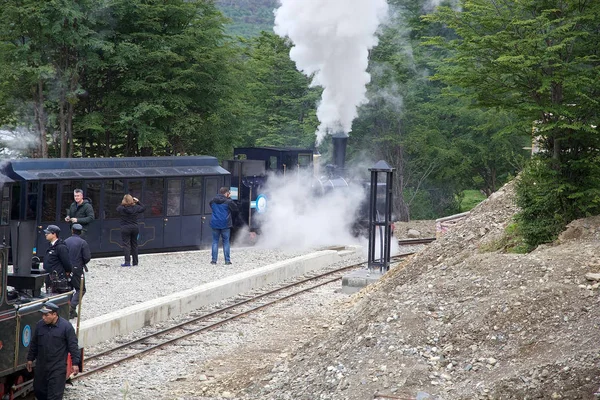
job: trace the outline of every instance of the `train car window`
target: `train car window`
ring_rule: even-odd
[[[8,184],[3,187],[2,192],[2,205],[0,217],[0,225],[8,225],[10,220],[11,207],[10,198],[10,188]]]
[[[27,182],[26,208],[25,219],[28,220],[37,220],[37,204],[38,194],[39,182]]]
[[[176,216],[180,215],[181,209],[181,179],[171,179],[167,181],[167,189],[168,193],[167,198],[167,216]]]
[[[61,199],[60,208],[61,214],[59,219],[62,221],[66,216],[71,205],[74,201],[74,196],[73,191],[78,188],[83,189],[83,181],[77,180],[71,181],[65,181],[61,183]],[[86,195],[84,192],[84,196]]]
[[[143,198],[145,199],[146,210],[143,214],[147,217],[152,217],[163,216],[163,206],[164,184],[164,179],[160,178],[148,178],[146,181],[146,185],[144,190],[144,194]]]
[[[145,204],[146,200],[142,197],[143,191],[142,193],[143,184],[141,180],[128,180],[127,183],[127,193],[134,197],[138,198],[139,199]]]
[[[188,177],[190,178],[185,178],[184,182],[183,215],[196,215],[201,214],[201,209],[202,177]]]
[[[42,185],[42,198],[41,221],[44,223],[48,222],[52,223],[57,220],[58,187],[58,184],[54,183],[46,183]]]
[[[102,186],[102,182],[96,181],[87,182],[86,188],[82,188],[84,191],[84,199],[88,199],[91,203],[94,210],[95,218],[99,219],[103,218],[100,212],[100,203]]]
[[[10,212],[11,207],[10,202],[9,200],[3,200],[2,203],[2,207],[0,219],[0,225],[8,225],[10,221]]]
[[[219,190],[218,182],[217,178],[206,178],[205,185],[205,200],[204,211],[206,215],[212,212],[210,205],[210,201],[215,197]]]
[[[311,165],[312,159],[312,154],[299,154],[298,157],[298,165],[303,168],[308,167]]]
[[[22,217],[20,216],[21,198],[21,187],[19,183],[14,183],[12,189],[12,196],[11,219],[14,220],[18,220]]]
[[[105,181],[104,189],[104,203],[105,219],[114,219],[119,218],[119,213],[115,210],[121,203],[125,194],[124,189],[124,184],[123,180],[119,179],[113,179]]]
[[[297,158],[292,155],[288,154],[285,154],[283,158],[283,163],[286,167],[285,168],[289,170],[296,169],[297,163]]]
[[[270,156],[269,158],[268,165],[268,169],[273,170],[277,170],[278,168],[277,157],[275,156]]]

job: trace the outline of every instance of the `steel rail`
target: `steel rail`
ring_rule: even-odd
[[[250,298],[202,315],[131,341],[88,357],[85,361],[93,360],[120,350],[125,349],[142,342],[198,322],[223,314],[237,307],[249,304],[265,297],[274,295],[282,291],[291,289],[295,287],[333,275],[363,266],[365,262],[355,264],[339,268],[294,282],[254,296]],[[226,323],[246,316],[249,314],[270,306],[293,297],[339,280],[343,277],[338,276],[316,284],[307,288],[302,289],[239,313],[202,327],[195,329],[173,338],[167,339],[160,343],[152,345],[133,354],[127,355],[118,359],[83,372],[71,378],[71,380],[76,380],[104,370],[162,347],[202,332],[214,329]],[[415,253],[407,253],[392,257],[396,260],[410,256]]]
[[[400,246],[417,244],[428,244],[436,240],[435,236],[430,238],[424,238],[404,239],[400,239],[399,238],[398,243]]]

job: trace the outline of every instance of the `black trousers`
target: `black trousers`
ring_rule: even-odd
[[[137,239],[139,232],[139,226],[125,226],[121,228],[121,232],[122,242],[124,250],[125,263],[130,263],[132,260],[132,265],[138,265],[138,246]]]
[[[41,376],[35,376],[34,381],[34,392],[37,400],[62,400],[64,392],[66,380],[66,369],[58,369],[60,370],[48,371],[40,377]]]

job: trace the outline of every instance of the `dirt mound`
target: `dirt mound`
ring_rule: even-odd
[[[356,306],[349,311],[347,320],[324,339],[314,340],[282,366],[248,390],[247,397],[265,399],[521,399],[591,399],[600,382],[598,374],[600,331],[596,315],[599,301],[598,284],[589,273],[600,273],[600,217],[573,221],[555,245],[542,246],[529,254],[523,255],[482,252],[491,242],[498,241],[516,211],[513,184],[508,184],[474,209],[466,219],[408,262],[393,269],[377,285],[357,294]]]

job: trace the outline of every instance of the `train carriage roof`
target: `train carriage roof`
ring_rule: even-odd
[[[230,173],[219,165],[217,158],[210,156],[175,156],[173,157],[141,157],[119,158],[86,158],[24,159],[10,160],[3,167],[2,172],[7,176],[15,180],[50,180],[83,179],[127,178],[144,177],[161,177],[211,175],[227,175]]]
[[[308,148],[286,147],[256,146],[258,147],[239,147],[234,149],[234,154],[238,154],[241,152],[246,152],[250,151],[255,152],[271,152],[269,153],[277,152],[300,153],[313,153],[313,150]]]

